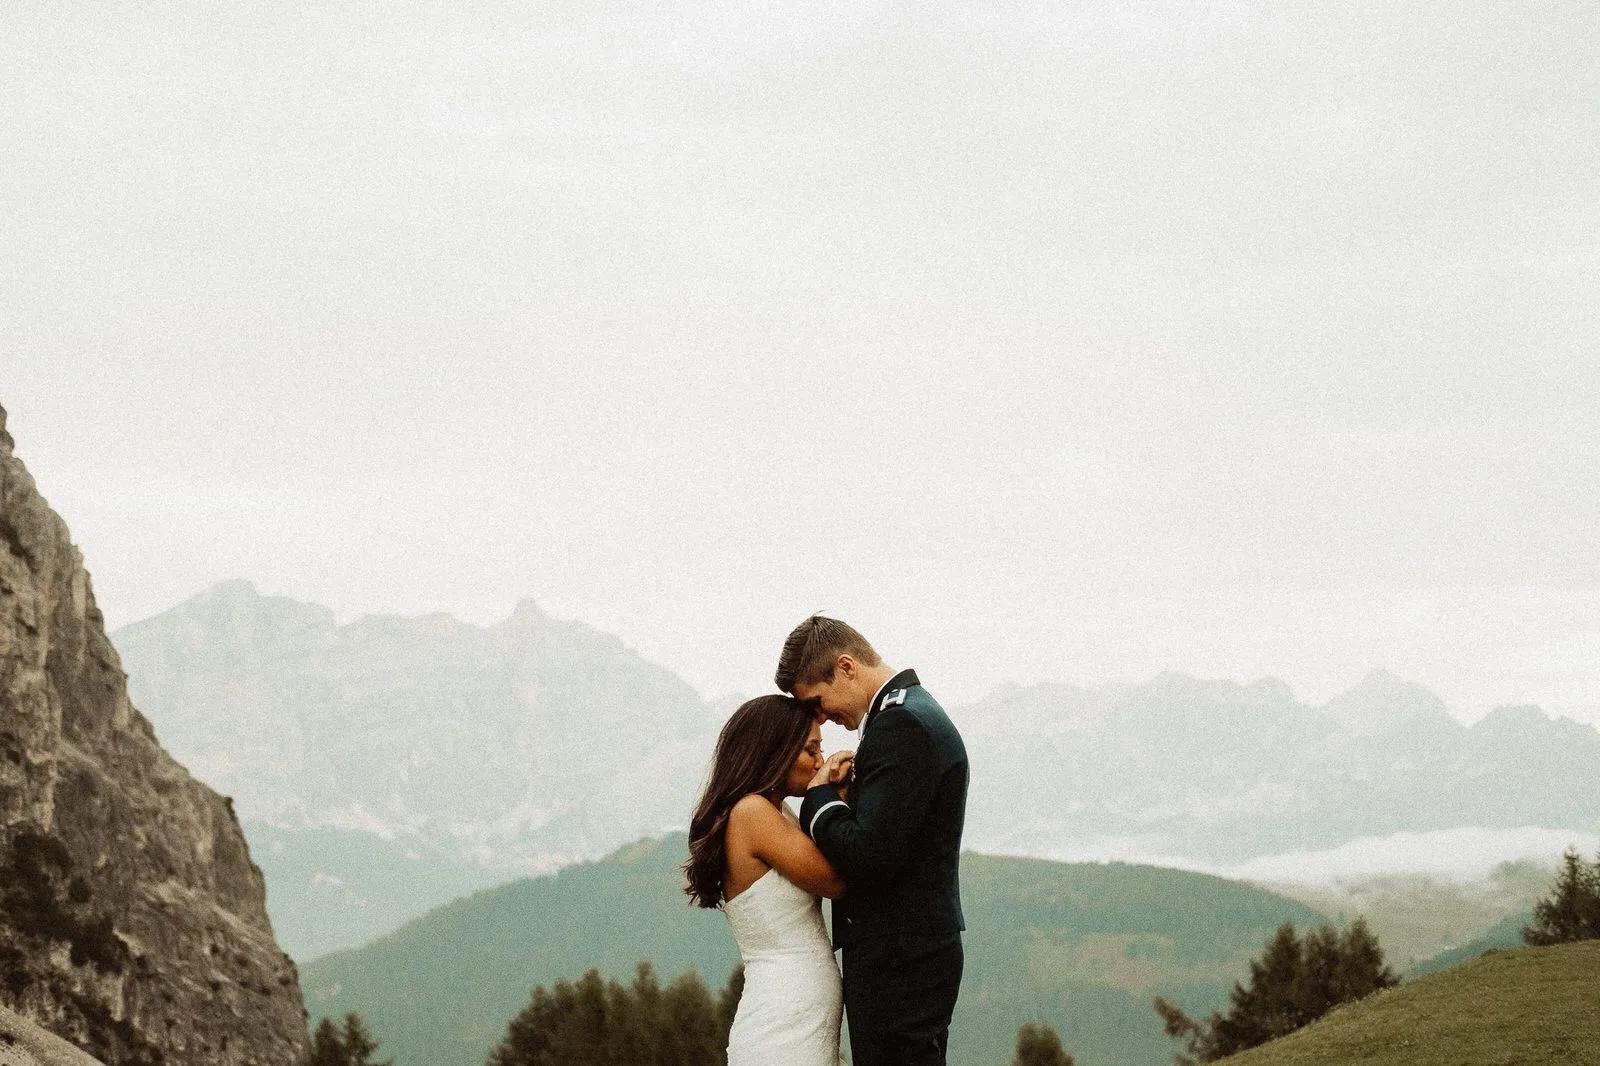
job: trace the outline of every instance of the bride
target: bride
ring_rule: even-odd
[[[724,909],[745,966],[745,985],[729,1035],[728,1066],[840,1066],[841,974],[821,915],[820,896],[837,898],[845,886],[782,801],[788,796],[802,796],[814,781],[842,775],[849,762],[847,754],[823,762],[819,725],[810,706],[788,696],[768,695],[744,703],[728,721],[719,736],[710,779],[691,823],[686,892],[702,907]]]

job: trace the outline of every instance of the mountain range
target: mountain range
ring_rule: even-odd
[[[1268,678],[1246,685],[1167,674],[1145,684],[1087,689],[1048,684],[1012,689],[958,710],[975,771],[968,818],[975,847],[1009,853],[1070,857],[1114,845],[1125,855],[1227,864],[1274,853],[1329,848],[1359,838],[1472,826],[1495,828],[1534,826],[1592,831],[1600,805],[1600,734],[1592,726],[1546,715],[1536,707],[1501,707],[1467,728],[1430,691],[1378,670],[1352,689],[1323,705],[1303,705],[1283,682]]]
[[[323,607],[262,594],[235,580],[116,633],[132,694],[173,752],[213,787],[233,796],[272,887],[272,915],[282,941],[301,958],[359,943],[407,917],[484,884],[596,858],[627,842],[682,827],[703,779],[717,731],[735,700],[709,704],[677,676],[588,625],[553,618],[528,601],[498,625],[477,626],[447,616],[369,617],[342,625]],[[967,741],[974,771],[965,842],[974,850],[1068,860],[1113,858],[1224,870],[1261,856],[1326,849],[1385,834],[1479,827],[1593,831],[1600,804],[1600,732],[1530,707],[1502,707],[1468,728],[1426,689],[1379,670],[1330,702],[1307,705],[1274,678],[1243,684],[1164,674],[1144,684],[1011,686],[951,710]],[[371,858],[334,868],[353,847]]]
[[[686,822],[718,718],[687,683],[625,648],[619,640],[580,624],[553,620],[528,601],[497,626],[479,627],[440,614],[418,618],[370,617],[342,626],[326,608],[258,594],[247,582],[227,582],[161,615],[117,631],[135,697],[151,706],[158,729],[202,779],[235,798],[245,820],[289,828],[352,830],[442,849],[460,862],[520,871],[555,868]]]

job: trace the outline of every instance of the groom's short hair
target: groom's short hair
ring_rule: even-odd
[[[780,657],[775,679],[780,690],[792,694],[796,683],[819,684],[832,681],[838,656],[848,654],[866,666],[878,666],[881,662],[879,655],[862,635],[845,622],[816,613],[796,627],[786,639]]]

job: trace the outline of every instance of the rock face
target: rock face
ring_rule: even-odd
[[[105,633],[87,575],[63,521],[49,508],[14,452],[0,408],[0,1002],[112,1065],[202,1063],[285,1066],[299,1058],[307,1039],[295,964],[277,947],[265,910],[265,888],[228,801],[193,779],[159,744],[147,720],[130,704],[120,660]]]
[[[103,1066],[100,1061],[11,1011],[0,1006],[0,1066]]]

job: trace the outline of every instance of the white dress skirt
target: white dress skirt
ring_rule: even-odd
[[[745,967],[745,984],[728,1039],[728,1066],[841,1066],[840,1032],[842,1013],[841,976],[822,916],[820,898],[770,870],[746,890],[723,906]]]

